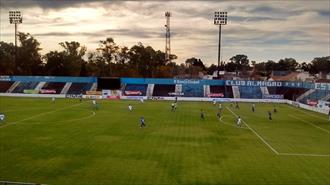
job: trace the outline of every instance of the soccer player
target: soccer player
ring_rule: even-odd
[[[176,95],[175,100],[175,102],[176,104],[178,99]]]
[[[235,108],[238,109],[239,109],[239,105],[237,101],[236,104]]]
[[[55,97],[53,95],[52,99],[52,103],[55,103]]]
[[[96,110],[97,108],[97,104],[95,99],[92,100],[93,109]]]
[[[253,102],[252,107],[252,112],[255,112],[255,104]]]
[[[240,116],[238,116],[237,121],[236,123],[238,127],[241,127],[241,123],[242,121]]]
[[[217,114],[218,119],[220,120],[221,118],[221,111],[218,111]]]
[[[213,105],[216,105],[216,100],[214,98],[213,103]]]
[[[81,91],[79,99],[80,101],[81,102],[82,102],[83,94]]]
[[[221,112],[222,109],[222,105],[223,104],[219,103],[218,108]]]
[[[171,105],[171,111],[175,111],[175,104],[174,101]]]
[[[277,113],[277,110],[275,105],[274,104],[273,111],[275,113]]]
[[[203,119],[205,119],[205,114],[202,108],[200,114],[201,119],[205,120]]]
[[[132,106],[130,103],[128,106],[129,111],[132,112],[133,107]]]
[[[2,113],[0,113],[0,122],[4,121],[5,119],[5,115]]]
[[[141,103],[144,103],[144,101],[142,97],[140,100]]]
[[[176,112],[177,108],[177,103],[175,101],[174,105],[174,109]]]
[[[268,116],[269,120],[272,120],[272,115],[271,111],[268,111]]]
[[[329,108],[329,113],[328,111],[329,120],[330,122],[330,106]]]
[[[146,126],[144,117],[142,115],[140,118],[140,128],[145,127]]]

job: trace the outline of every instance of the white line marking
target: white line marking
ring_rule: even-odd
[[[299,120],[312,126],[316,128],[321,130],[330,134],[330,131],[316,125],[311,122],[307,121],[304,120],[297,117],[293,115],[289,115],[289,116],[294,118],[295,119]]]
[[[280,153],[278,155],[294,156],[304,156],[319,157],[330,157],[330,155],[328,154],[306,154],[292,153]]]
[[[293,106],[288,105],[289,108],[294,109],[309,115],[314,117],[317,118],[322,119],[327,121],[329,120],[325,118],[320,116],[317,116],[309,112],[304,110],[305,109],[301,109]]]
[[[69,106],[54,110],[46,112],[41,113],[27,118],[13,122],[8,123],[2,126],[0,126],[0,128],[2,128],[12,125],[16,124],[20,122],[28,120],[41,116],[51,113],[55,112],[69,108],[77,106],[82,104],[86,102],[81,102],[83,103],[80,103]]]
[[[253,129],[242,119],[243,122],[255,135],[265,144],[277,155],[279,155],[279,152],[274,149],[270,144],[265,141],[265,139],[264,139]],[[227,107],[226,106],[227,110],[228,110],[234,115],[237,117],[238,115],[231,110]]]

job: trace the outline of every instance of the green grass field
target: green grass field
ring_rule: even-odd
[[[208,102],[179,102],[177,112],[170,112],[170,101],[147,101],[143,103],[135,101],[101,101],[99,110],[93,112],[91,102],[87,101],[81,102],[75,99],[58,99],[54,105],[50,99],[16,98],[8,98],[0,97],[0,112],[6,113],[6,121],[0,125],[0,180],[42,183],[56,185],[134,185],[153,184],[174,185],[178,184],[189,185],[209,185],[213,184],[230,185],[246,184],[253,185],[330,185],[330,123],[327,116],[299,109],[285,105],[277,105],[278,113],[273,114],[273,120],[269,121],[267,117],[267,110],[272,110],[273,104],[256,104],[256,113],[251,113],[251,103],[241,103],[239,110],[235,109],[229,110],[229,104],[223,104],[224,110],[222,120],[216,118],[217,107]],[[240,128],[236,127],[234,114],[240,115],[246,123]],[[139,116],[145,116],[147,128],[139,128]],[[205,109],[206,115],[205,121],[200,119],[200,108]],[[129,112],[127,107],[130,102],[134,107],[134,112]]]

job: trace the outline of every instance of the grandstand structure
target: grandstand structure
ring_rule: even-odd
[[[116,92],[118,98],[127,98],[131,99],[144,97],[145,98],[152,98],[163,99],[176,97],[189,98],[192,100],[197,100],[202,98],[219,100],[231,98],[238,99],[285,99],[315,106],[318,101],[330,101],[330,83],[326,82],[313,82],[260,81],[224,80],[188,79],[168,79],[146,78],[118,78],[122,86],[118,89],[109,89]],[[0,92],[2,96],[9,95],[14,95],[27,96],[36,95],[40,96],[45,95],[56,95],[60,97],[66,97],[74,95],[86,95],[86,93],[96,91],[97,89],[97,77],[65,77],[43,76],[0,76]],[[108,89],[98,89],[100,91]],[[102,95],[99,91],[98,95]]]

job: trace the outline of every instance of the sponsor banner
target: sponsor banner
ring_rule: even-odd
[[[326,90],[330,91],[330,83],[315,83],[314,86],[315,89],[322,90]]]
[[[211,97],[224,97],[224,94],[222,93],[211,93],[206,96],[213,98]]]
[[[79,98],[79,99],[83,97],[83,95],[81,94],[66,94],[65,97],[68,98],[75,98],[73,99],[78,98]]]
[[[148,100],[165,100],[165,97],[159,97],[153,96],[155,97],[148,97]]]
[[[148,99],[144,96],[121,96],[121,99],[135,100]]]
[[[90,99],[102,99],[102,95],[84,95],[83,98]]]
[[[171,96],[182,96],[185,94],[182,92],[169,92],[168,94]]]
[[[318,100],[312,100],[308,99],[307,102],[308,105],[313,106],[317,106],[318,102]]]
[[[280,87],[282,86],[282,82],[278,81],[252,81],[236,80],[226,80],[226,85],[229,86],[259,86],[276,87]]]
[[[28,94],[37,94],[40,92],[38,90],[30,89],[27,89],[23,90],[23,93]]]
[[[38,92],[40,92],[40,94],[56,94],[56,90],[50,89],[42,89]]]
[[[284,99],[284,95],[278,94],[267,94],[269,95],[265,94],[263,95],[263,99]]]
[[[86,91],[86,95],[102,95],[102,91]]]
[[[12,81],[12,78],[9,76],[0,76],[0,81]]]
[[[176,84],[200,84],[200,80],[186,79],[181,79],[183,80],[179,79],[175,79],[174,82]]]
[[[120,96],[107,96],[102,98],[106,99],[110,99],[115,100],[116,99],[120,99]]]
[[[120,94],[121,94],[120,92],[122,91],[118,90],[102,90],[102,98],[105,99],[120,99]]]
[[[130,96],[134,95],[138,96],[142,95],[142,92],[140,91],[124,91],[125,95],[129,95]]]

